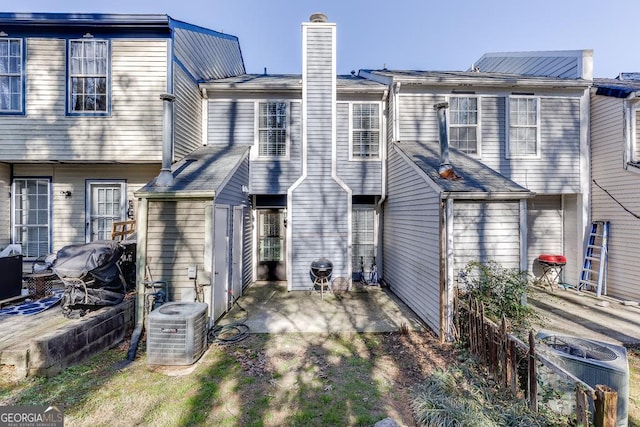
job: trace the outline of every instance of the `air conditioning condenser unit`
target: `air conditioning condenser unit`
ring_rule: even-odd
[[[169,302],[152,311],[148,317],[147,342],[147,363],[153,365],[189,365],[194,363],[202,356],[207,346],[207,315],[208,307],[206,303],[190,302]]]
[[[618,393],[617,406],[617,427],[627,427],[628,421],[629,374],[627,355],[625,347],[606,342],[559,334],[548,331],[541,331],[536,335],[546,347],[545,354],[549,355],[551,359],[564,369],[590,386],[605,385],[610,387]]]

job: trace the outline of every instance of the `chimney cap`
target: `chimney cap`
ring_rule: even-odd
[[[310,17],[310,22],[314,22],[321,23],[327,22],[327,16],[323,13],[312,13]]]

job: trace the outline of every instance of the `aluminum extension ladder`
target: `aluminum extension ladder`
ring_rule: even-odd
[[[585,249],[584,261],[581,275],[577,290],[590,289],[595,288],[597,297],[607,294],[606,284],[607,274],[608,252],[609,221],[593,221],[591,229]]]

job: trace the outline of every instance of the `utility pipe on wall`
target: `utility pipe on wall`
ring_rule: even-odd
[[[157,186],[170,186],[173,182],[174,178],[171,172],[171,166],[173,155],[173,103],[175,99],[174,95],[166,93],[159,95],[163,102],[163,135],[162,158],[162,167],[160,173],[156,179],[155,184]]]

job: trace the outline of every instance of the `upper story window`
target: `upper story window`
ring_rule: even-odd
[[[68,112],[72,114],[106,114],[109,110],[109,43],[105,40],[98,40],[89,39],[85,40],[69,40],[68,59]]]
[[[512,96],[508,98],[508,120],[507,153],[507,157],[534,157],[539,156],[540,146],[540,127],[539,98],[528,96]]]
[[[380,103],[353,103],[351,110],[351,130],[350,134],[351,140],[351,159],[378,159],[380,156],[380,139],[381,135],[380,128],[381,118]]]
[[[626,138],[625,163],[628,166],[633,166],[640,169],[640,104],[636,103],[629,103],[628,115],[629,119],[627,120],[628,130],[628,137]],[[632,170],[637,171],[637,169],[633,169]]]
[[[474,96],[455,96],[449,98],[449,137],[451,146],[463,152],[471,154],[479,154],[480,143],[479,120],[479,105],[478,98]]]
[[[273,157],[288,157],[288,103],[280,101],[258,102],[257,121],[257,133],[258,157],[262,157],[266,158]]]
[[[22,39],[8,39],[2,38],[0,41],[0,113],[5,113],[14,114],[23,112],[23,93],[24,87],[23,68],[23,43]]]

